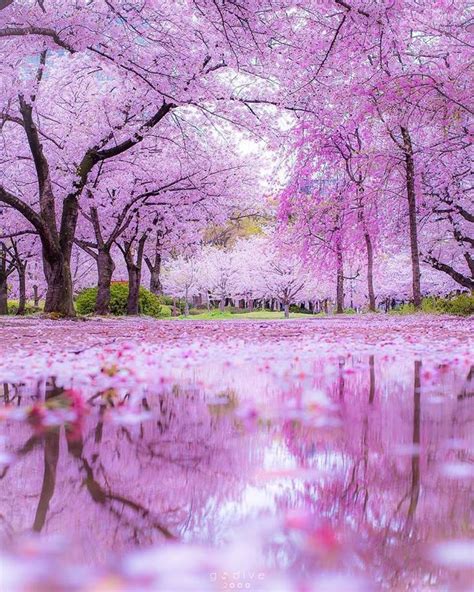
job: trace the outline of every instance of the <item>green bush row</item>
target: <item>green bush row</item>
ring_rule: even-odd
[[[9,300],[8,303],[8,314],[11,315],[15,315],[17,314],[19,305],[18,300]],[[36,313],[40,311],[40,308],[36,308],[31,304],[27,302],[25,308],[25,315],[30,315]]]
[[[421,311],[426,313],[443,314],[449,314],[461,316],[468,316],[474,314],[474,294],[461,294],[452,298],[429,297],[423,298],[422,302]],[[411,314],[415,312],[414,304],[408,303],[395,308],[393,312],[397,314]]]
[[[157,318],[171,316],[171,308],[168,304],[163,304],[159,297],[142,287],[140,287],[139,296],[139,313],[145,315]],[[129,290],[127,282],[112,282],[111,287],[110,313],[115,316],[121,316],[126,315],[128,295]],[[77,313],[84,315],[93,315],[97,296],[97,287],[83,289],[78,295],[75,302]]]

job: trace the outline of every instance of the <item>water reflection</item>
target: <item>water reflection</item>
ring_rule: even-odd
[[[347,355],[294,360],[285,368],[251,364],[226,369],[226,387],[217,393],[206,390],[223,368],[196,368],[177,376],[174,386],[146,389],[129,405],[132,393],[119,393],[107,388],[90,397],[86,405],[74,390],[49,379],[33,385],[4,384],[4,454],[0,496],[2,547],[11,550],[20,535],[36,531],[44,539],[60,535],[69,561],[92,567],[107,564],[112,556],[171,542],[224,546],[234,541],[250,545],[261,570],[277,579],[268,589],[276,590],[289,577],[294,581],[311,581],[323,574],[350,574],[377,589],[469,589],[472,564],[449,566],[433,557],[446,541],[466,541],[472,533],[473,423],[473,368],[457,363],[425,361],[377,355]],[[246,557],[234,556],[229,569],[241,570]]]

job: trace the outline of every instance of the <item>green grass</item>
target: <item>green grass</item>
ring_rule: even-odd
[[[32,300],[27,300],[26,304],[25,313],[27,315],[34,314],[42,311],[44,307],[44,300],[40,300],[39,304],[39,308],[35,308]],[[8,309],[9,315],[15,315],[18,309],[19,303],[18,299],[8,299]]]
[[[205,320],[237,320],[242,319],[271,320],[284,319],[284,313],[281,311],[255,310],[251,312],[241,313],[233,313],[228,311],[222,312],[218,310],[212,310],[208,311],[205,311],[199,314],[193,314],[187,317],[183,315],[174,318],[173,320],[194,320],[198,321]],[[290,319],[301,318],[306,318],[306,319],[322,315],[313,315],[301,313],[290,313]]]

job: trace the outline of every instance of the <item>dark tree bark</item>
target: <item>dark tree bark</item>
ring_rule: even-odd
[[[344,357],[339,357],[338,360],[338,395],[340,402],[344,401],[345,395],[345,385],[344,370],[345,362]]]
[[[139,315],[139,299],[140,277],[140,272],[139,268],[135,264],[127,265],[129,285],[129,292],[127,304],[127,315]]]
[[[474,256],[473,258],[474,240],[471,229],[474,222],[474,214],[469,211],[460,204],[450,193],[448,186],[442,190],[432,190],[433,197],[437,197],[437,204],[433,209],[433,213],[450,223],[452,236],[457,243],[464,259],[466,261],[469,272],[461,271],[455,268],[452,264],[441,260],[439,256],[433,255],[433,248],[423,255],[423,260],[437,270],[447,274],[456,282],[465,288],[470,290],[474,290]],[[461,223],[464,222],[465,228]]]
[[[418,241],[417,218],[417,208],[415,186],[415,168],[414,163],[413,148],[409,131],[406,127],[401,127],[401,131],[403,143],[405,162],[406,185],[407,193],[409,222],[410,236],[410,243],[412,270],[412,281],[413,303],[416,309],[421,307],[421,284],[420,259]]]
[[[428,263],[435,269],[443,272],[449,275],[455,281],[462,286],[470,290],[474,290],[474,268],[471,272],[471,278],[459,272],[450,265],[439,260],[435,257],[431,255],[425,255],[424,260]],[[472,265],[472,259],[468,253],[470,259],[466,259],[470,268]]]
[[[26,310],[26,266],[20,264],[17,268],[19,287],[19,303],[18,307],[17,314],[21,316],[25,314]]]
[[[7,281],[5,276],[0,272],[0,315],[8,315],[8,294]]]
[[[144,259],[150,273],[150,290],[153,294],[162,295],[163,291],[161,280],[162,251],[162,236],[160,231],[158,229],[156,236],[155,251],[153,260],[146,256]]]
[[[32,254],[28,255],[22,254],[15,239],[11,237],[11,246],[9,249],[10,257],[11,255],[12,264],[16,270],[18,275],[19,297],[19,302],[17,314],[21,316],[25,314],[26,308],[26,271],[28,263],[28,257]]]
[[[285,319],[289,319],[290,313],[290,305],[287,301],[285,304],[284,302],[284,317]]]
[[[33,530],[36,532],[41,532],[45,524],[48,511],[49,511],[50,502],[54,494],[56,483],[56,477],[59,454],[59,443],[60,433],[59,428],[54,428],[46,433],[44,437],[44,455],[43,478],[40,496],[33,524]]]
[[[373,281],[373,266],[374,262],[373,253],[373,247],[371,237],[369,232],[365,232],[364,237],[366,245],[367,257],[367,284],[368,288],[369,308],[370,312],[375,312],[376,308],[376,301],[374,288]]]
[[[115,267],[111,253],[113,243],[121,229],[124,217],[120,216],[115,226],[108,239],[104,240],[97,210],[95,207],[90,207],[89,215],[83,214],[91,223],[94,231],[96,242],[94,243],[78,239],[75,239],[75,243],[85,252],[96,261],[98,278],[97,295],[94,311],[96,315],[108,315],[110,311],[111,285],[113,274]]]
[[[336,255],[337,259],[336,282],[336,313],[341,315],[344,311],[344,282],[343,261],[343,257],[342,250],[338,244]]]
[[[374,355],[369,355],[369,375],[370,379],[369,384],[369,405],[373,404],[375,396],[376,389],[375,388],[375,360]]]
[[[95,314],[100,315],[107,315],[110,311],[111,285],[115,264],[108,248],[101,248],[98,252],[97,256],[98,284],[97,297],[95,307]]]
[[[150,290],[153,294],[158,295],[163,295],[163,290],[161,280],[161,255],[156,255],[155,261],[150,271]]]
[[[45,524],[50,502],[54,494],[56,483],[56,477],[60,446],[59,447],[60,432],[60,428],[55,427],[45,433],[44,440],[44,458],[43,479],[41,491],[35,516],[33,527],[34,532],[41,532]],[[62,389],[57,387],[53,380],[53,382],[46,394],[46,400],[54,399],[62,394]]]
[[[120,248],[123,254],[127,269],[129,285],[129,291],[127,303],[127,315],[139,315],[139,292],[141,280],[142,264],[143,263],[144,249],[147,238],[147,233],[144,233],[139,240],[135,259],[133,252],[134,239],[125,242]]]
[[[8,278],[14,270],[14,266],[8,257],[8,251],[4,243],[0,243],[0,315],[8,315]]]
[[[75,311],[73,301],[73,290],[70,263],[70,258],[67,253],[64,256],[62,253],[52,252],[43,247],[43,259],[44,271],[47,284],[47,288],[44,311],[48,313],[55,312],[67,316],[75,316]]]
[[[413,424],[412,441],[415,448],[412,456],[411,467],[411,476],[410,501],[407,515],[406,530],[410,530],[413,523],[414,516],[417,508],[419,497],[421,484],[420,463],[420,455],[418,450],[421,440],[421,380],[420,376],[421,372],[421,361],[415,361],[414,374],[414,382],[413,395],[414,399],[413,414]]]
[[[39,308],[39,299],[40,301],[39,293],[39,289],[38,285],[33,285],[33,298],[34,306],[36,309]]]

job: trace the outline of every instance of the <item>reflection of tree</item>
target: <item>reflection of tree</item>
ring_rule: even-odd
[[[120,512],[110,504],[115,502],[124,507],[130,509],[142,518],[147,520],[151,527],[157,530],[168,539],[174,539],[175,537],[167,528],[158,522],[157,518],[154,517],[151,511],[142,505],[122,495],[112,493],[105,490],[95,478],[91,467],[86,459],[80,458],[82,463],[82,467],[86,474],[85,485],[93,500],[97,503],[108,507],[111,513],[120,519]]]
[[[45,524],[47,513],[54,493],[56,482],[56,476],[59,453],[59,439],[60,437],[59,428],[53,428],[46,433],[43,440],[44,455],[43,478],[42,486],[33,526],[33,530],[40,533]],[[62,395],[62,389],[58,388],[53,378],[46,391],[45,396],[45,401],[50,402]]]
[[[59,428],[55,428],[47,432],[44,437],[44,466],[43,479],[40,496],[35,516],[33,527],[34,531],[39,532],[43,529],[50,503],[54,493],[56,482],[56,476],[59,453],[59,439],[60,437]]]
[[[369,431],[369,419],[370,409],[373,404],[376,390],[375,379],[375,366],[374,355],[369,355],[369,390],[368,407],[363,420],[363,465],[364,469],[363,473],[364,487],[365,492],[363,506],[363,514],[366,514],[369,497],[369,481],[368,477],[369,459],[369,443],[368,439]]]
[[[83,436],[75,439],[71,430],[63,427],[49,430],[41,437],[29,437],[26,443],[15,447],[23,453],[10,468],[3,481],[2,506],[8,496],[12,508],[7,514],[12,517],[20,505],[25,512],[36,501],[33,530],[46,533],[63,533],[84,539],[84,554],[92,554],[92,561],[110,549],[118,551],[131,545],[151,544],[166,539],[180,538],[189,530],[205,528],[223,500],[230,496],[238,496],[245,482],[246,466],[251,457],[248,453],[248,441],[236,436],[232,414],[213,414],[204,399],[198,392],[175,391],[147,397],[146,404],[136,411],[149,410],[151,418],[138,424],[122,425],[112,422],[110,412],[103,403],[93,408],[84,425]],[[28,426],[12,423],[8,435],[16,440],[28,433]],[[33,494],[38,464],[42,461],[42,479],[39,496]],[[92,530],[98,545],[87,544],[87,538],[92,536]],[[41,461],[38,456],[38,442],[44,448]],[[25,495],[17,487],[22,479],[25,485]],[[25,526],[23,519],[15,530],[23,530]],[[79,555],[81,561],[87,560],[84,555]],[[65,446],[60,445],[63,437]]]
[[[277,470],[290,466],[290,476],[262,486],[268,505],[263,509],[303,509],[312,521],[328,525],[347,539],[349,553],[327,559],[345,570],[360,564],[388,586],[407,589],[433,569],[421,559],[418,549],[444,536],[464,535],[468,520],[470,487],[464,481],[448,480],[438,468],[448,460],[461,458],[462,450],[446,450],[445,441],[467,439],[472,428],[469,402],[455,398],[465,380],[458,368],[442,369],[440,381],[429,387],[449,396],[439,397],[438,405],[422,404],[420,387],[426,388],[431,362],[419,363],[381,355],[343,357],[338,355],[310,362],[311,372],[281,376],[261,373],[257,388],[247,375],[236,388],[237,397],[251,384],[256,397],[265,392],[270,402],[277,402],[277,414],[256,434],[245,435],[235,423],[233,391],[222,391],[207,402],[197,388],[156,394],[147,392],[137,411],[150,413],[150,420],[117,424],[111,421],[111,405],[116,419],[125,409],[117,395],[97,397],[79,440],[67,429],[49,432],[47,438],[32,437],[24,424],[8,424],[7,437],[18,459],[3,476],[0,497],[1,512],[12,522],[5,527],[16,533],[35,522],[42,534],[73,532],[81,544],[76,559],[95,563],[111,549],[118,552],[141,545],[158,543],[166,539],[217,541],[228,532],[229,523],[255,510],[249,497],[239,498],[253,466],[262,466],[263,450]],[[271,545],[272,560],[286,562],[299,570],[320,569],[320,548],[306,550],[291,537],[280,536]],[[328,421],[327,410],[318,402],[324,398],[305,396],[324,390],[338,410],[330,412],[329,419],[340,418],[340,427]],[[294,477],[295,467],[303,472]]]
[[[440,470],[451,454],[445,443],[447,439],[468,440],[470,423],[458,421],[460,417],[467,419],[467,408],[460,415],[459,404],[451,395],[456,392],[461,378],[457,370],[443,371],[443,392],[450,393],[435,405],[421,406],[422,363],[415,360],[410,373],[405,360],[392,361],[371,355],[362,371],[361,360],[354,357],[346,361],[343,405],[340,398],[341,386],[340,360],[335,359],[332,382],[326,381],[325,390],[339,406],[342,425],[339,432],[316,430],[301,425],[285,431],[287,449],[299,468],[304,470],[300,480],[283,486],[278,502],[281,508],[304,508],[309,515],[328,520],[336,532],[344,532],[351,542],[351,547],[363,556],[363,569],[377,575],[387,587],[415,586],[414,581],[422,582],[425,575],[429,577],[433,569],[420,550],[444,536],[464,536],[467,515],[462,511],[453,512],[452,508],[469,508],[469,489],[466,483],[446,479]],[[304,565],[313,558],[296,554],[289,538],[284,544],[287,555],[295,558],[295,565]],[[312,468],[315,476],[311,478],[305,476]],[[315,387],[324,388],[317,377]],[[341,567],[348,557],[340,557]],[[423,497],[420,492],[423,474]]]
[[[344,400],[344,396],[345,392],[344,391],[345,387],[344,372],[345,361],[344,357],[340,356],[338,360],[338,393],[339,399],[341,402]]]
[[[420,437],[421,415],[421,381],[420,376],[421,362],[417,360],[414,363],[413,410],[413,453],[411,457],[411,479],[410,500],[407,517],[406,526],[408,532],[411,528],[418,503],[420,490],[420,445],[421,441]]]
[[[474,381],[474,366],[471,366],[462,389],[458,396],[457,395],[458,400],[466,399],[474,396],[474,391],[472,388]]]

